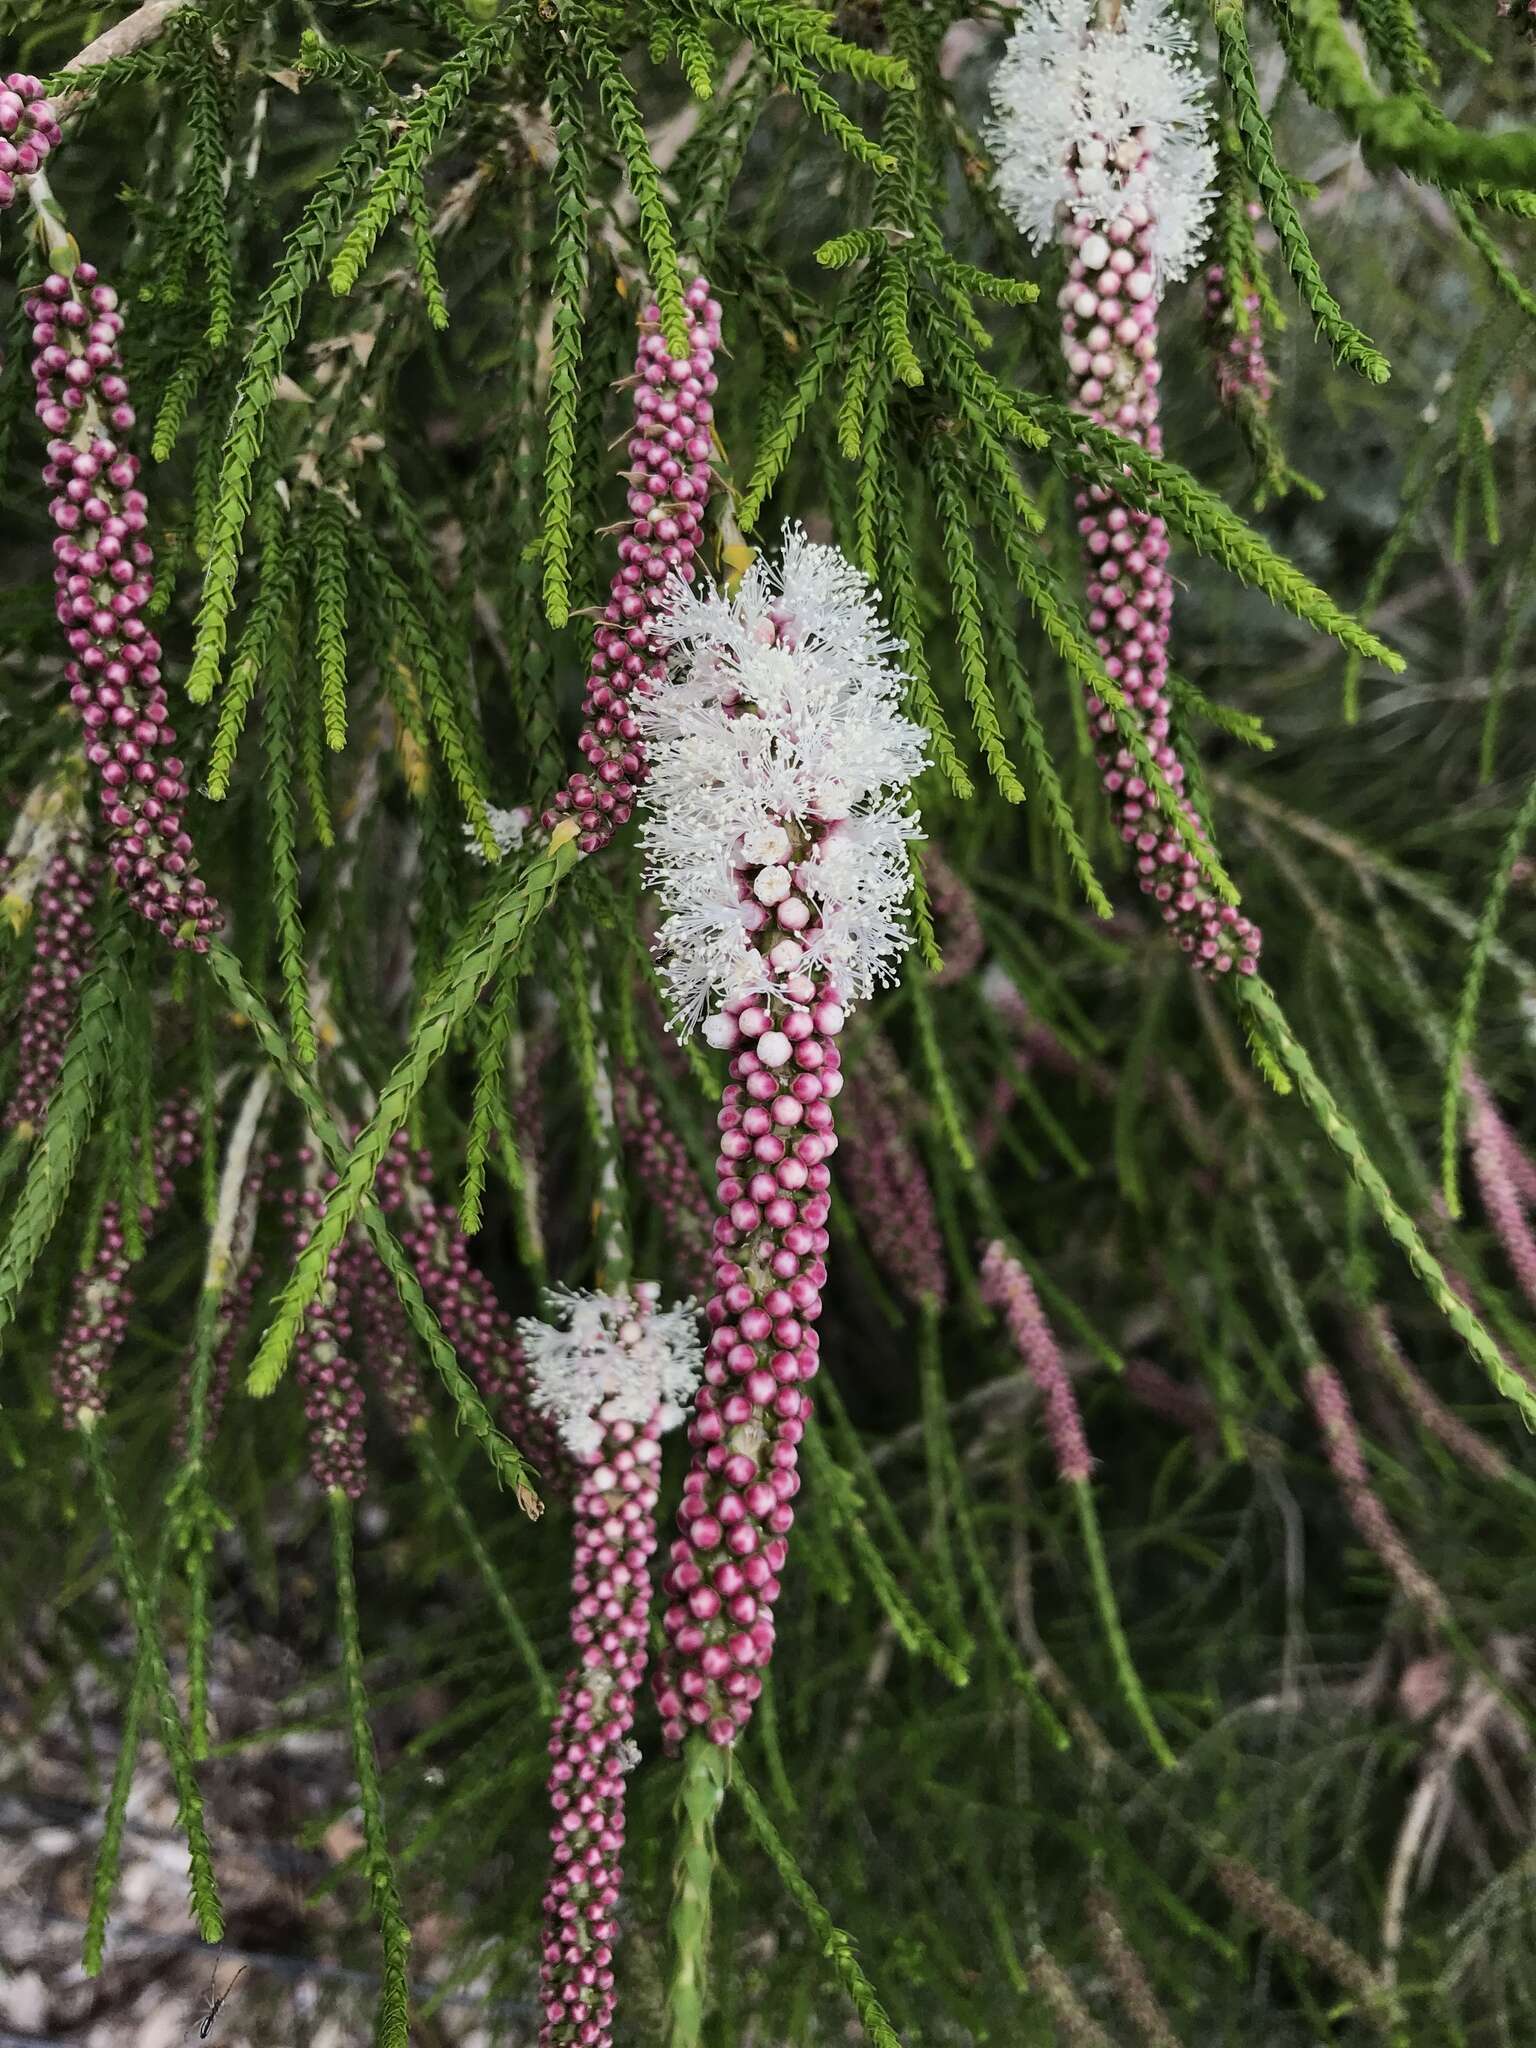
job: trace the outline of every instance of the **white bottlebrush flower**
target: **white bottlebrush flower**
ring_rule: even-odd
[[[637,1283],[630,1293],[602,1294],[552,1288],[544,1296],[546,1319],[524,1318],[517,1323],[529,1377],[540,1406],[550,1415],[572,1455],[586,1463],[599,1451],[608,1424],[624,1420],[643,1426],[660,1408],[663,1428],[672,1428],[682,1419],[702,1369],[703,1356],[692,1302],[661,1309],[655,1283]]]
[[[1097,28],[1095,0],[1029,0],[1000,61],[993,82],[994,117],[987,137],[997,159],[997,192],[1033,247],[1054,240],[1065,215],[1101,227],[1137,203],[1145,207],[1155,225],[1157,265],[1163,279],[1183,277],[1198,258],[1214,199],[1216,160],[1210,136],[1211,113],[1190,30],[1163,0],[1127,0],[1120,28]]]
[[[805,969],[829,968],[845,998],[864,996],[892,974],[906,944],[907,842],[919,833],[905,793],[925,762],[925,735],[901,710],[906,681],[869,584],[841,554],[790,527],[777,566],[758,557],[732,598],[711,587],[675,586],[659,628],[674,650],[669,683],[640,705],[650,764],[643,835],[650,877],[666,908],[657,944],[684,1029],[696,1023],[710,1002],[769,992],[778,977],[753,939],[763,905],[782,902],[789,878],[820,914],[819,929],[805,934]],[[742,870],[762,870],[757,903],[740,899]]]

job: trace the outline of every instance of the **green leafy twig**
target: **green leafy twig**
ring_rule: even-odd
[[[1277,159],[1272,133],[1262,111],[1251,62],[1241,0],[1212,0],[1211,13],[1217,34],[1222,72],[1227,84],[1244,159],[1300,295],[1337,359],[1378,385],[1391,375],[1387,360],[1364,333],[1348,321],[1323,280],[1292,197],[1291,181]]]
[[[229,419],[209,526],[205,578],[192,661],[185,681],[192,702],[206,702],[215,688],[225,648],[255,470],[265,437],[266,423],[287,351],[297,331],[305,296],[320,275],[329,242],[353,193],[366,177],[386,125],[381,119],[369,122],[311,194],[302,219],[290,235],[262,302]]]
[[[1506,903],[1514,869],[1536,819],[1536,779],[1531,778],[1503,844],[1477,924],[1453,1024],[1442,1101],[1442,1187],[1447,1209],[1453,1220],[1462,1215],[1457,1170],[1458,1133],[1468,1060],[1476,1033],[1477,1019],[1492,947]]]
[[[353,1556],[351,1505],[343,1491],[332,1486],[328,1494],[348,1724],[361,1807],[364,1842],[363,1862],[382,1947],[382,1976],[375,2018],[376,2048],[410,2048],[410,1991],[407,1959],[411,1934],[403,1916],[397,1879],[388,1845],[383,1789],[368,1714]]]
[[[406,114],[403,127],[373,181],[370,193],[332,262],[330,270],[331,289],[340,296],[353,288],[386,225],[407,203],[450,118],[463,105],[476,85],[512,55],[522,30],[521,20],[492,22],[477,30],[457,55],[446,64],[424,96]]]
[[[275,1308],[272,1321],[251,1367],[250,1390],[257,1395],[270,1394],[281,1378],[305,1311],[318,1294],[331,1253],[339,1246],[371,1192],[378,1168],[396,1132],[405,1126],[426,1079],[487,982],[499,971],[505,971],[578,857],[573,834],[544,850],[488,894],[472,915],[427,994],[406,1051],[380,1093],[378,1108],[341,1168],[341,1177]]]
[[[134,1620],[137,1662],[145,1666],[158,1709],[160,1734],[176,1793],[178,1822],[186,1839],[189,1858],[189,1890],[193,1919],[204,1942],[217,1943],[223,1935],[223,1917],[204,1818],[202,1798],[168,1673],[151,1602],[111,1478],[99,1418],[83,1416],[80,1437],[112,1548],[113,1562]]]
[[[1400,673],[1405,659],[1337,605],[1332,598],[1179,465],[1157,457],[1106,428],[1096,426],[1057,401],[1030,401],[1033,416],[1050,429],[1054,457],[1063,471],[1106,486],[1134,507],[1164,516],[1196,548],[1308,624]]]
[[[1481,1322],[1453,1288],[1415,1223],[1402,1209],[1350,1123],[1290,1027],[1272,991],[1257,977],[1244,979],[1237,992],[1278,1063],[1291,1076],[1302,1099],[1325,1136],[1344,1159],[1387,1231],[1397,1244],[1428,1295],[1499,1392],[1517,1407],[1528,1426],[1536,1427],[1536,1393],[1510,1365]]]
[[[423,1295],[420,1282],[376,1203],[365,1196],[358,1204],[362,1222],[393,1283],[412,1326],[455,1405],[457,1424],[475,1437],[491,1463],[499,1481],[513,1490],[525,1512],[536,1516],[540,1510],[530,1471],[518,1448],[500,1432],[469,1375],[463,1370]],[[263,1050],[300,1106],[333,1171],[339,1171],[347,1164],[347,1149],[332,1115],[306,1072],[297,1062],[269,1009],[247,980],[234,954],[217,941],[206,954],[208,967],[238,1013],[249,1022]]]
[[[581,370],[588,268],[588,170],[576,86],[563,51],[550,71],[550,102],[558,148],[554,177],[556,200],[553,239],[553,321],[548,385],[544,515],[541,540],[544,610],[552,626],[563,626],[569,618],[577,406]]]
[[[741,1804],[750,1829],[777,1872],[790,1897],[801,1910],[855,2010],[867,2040],[876,2048],[901,2048],[901,2040],[874,1987],[859,1962],[853,1938],[836,1925],[774,1827],[764,1805],[737,1762],[731,1776],[730,1789]]]

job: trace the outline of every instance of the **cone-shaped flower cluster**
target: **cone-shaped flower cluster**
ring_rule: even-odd
[[[1405,1594],[1431,1621],[1446,1620],[1449,1607],[1441,1590],[1414,1557],[1371,1482],[1351,1405],[1341,1379],[1333,1368],[1320,1360],[1308,1369],[1306,1386],[1330,1463],[1355,1529]]]
[[[949,986],[968,981],[986,953],[986,940],[972,890],[952,867],[934,842],[924,848],[923,869],[928,890],[929,904],[944,962],[936,978],[938,985]]]
[[[52,1384],[65,1428],[90,1427],[105,1410],[104,1379],[122,1344],[133,1299],[127,1229],[118,1202],[107,1202],[98,1220],[94,1253],[88,1266],[76,1276],[71,1303],[54,1361]],[[198,1156],[202,1121],[196,1104],[179,1099],[161,1110],[153,1137],[150,1190],[140,1209],[140,1224],[146,1229],[172,1195],[175,1177]]]
[[[56,610],[70,651],[65,674],[86,732],[86,756],[97,775],[102,811],[112,832],[112,865],[131,902],[175,944],[202,950],[221,919],[200,877],[181,815],[187,792],[161,678],[161,648],[144,617],[154,587],[145,498],[136,487],[140,463],[119,441],[136,421],[118,347],[123,324],[115,292],[87,262],[52,270],[25,306],[31,323],[37,416],[50,436],[43,482],[53,493]],[[0,209],[10,207],[59,138],[59,127],[35,77],[12,72],[0,90]]]
[[[619,544],[620,565],[596,633],[583,706],[584,724],[579,744],[587,767],[574,772],[542,818],[547,830],[568,816],[579,826],[579,845],[585,854],[599,851],[630,816],[637,787],[646,774],[646,758],[637,708],[664,681],[668,643],[657,619],[670,584],[692,581],[711,480],[714,354],[720,343],[720,307],[703,279],[695,279],[684,293],[690,320],[688,355],[671,358],[654,303],[644,309],[635,371],[628,504],[631,521]]]
[[[584,1294],[563,1289],[549,1289],[544,1302],[549,1320],[521,1319],[517,1327],[530,1388],[542,1412],[553,1422],[567,1451],[586,1468],[600,1449],[605,1432],[613,1422],[646,1423],[658,1415],[662,1431],[680,1424],[697,1382],[700,1363],[692,1303],[664,1311],[655,1306],[660,1289],[646,1282],[629,1295]]]
[[[554,1048],[554,1031],[545,1029],[530,1035],[523,1046],[520,1075],[513,1087],[510,1103],[512,1129],[516,1133],[519,1152],[526,1172],[536,1185],[542,1177],[544,1161],[544,1109],[543,1070]]]
[[[626,1774],[635,1759],[630,1732],[646,1660],[661,1434],[680,1419],[699,1372],[700,1355],[692,1308],[658,1309],[656,1287],[642,1283],[625,1295],[550,1294],[547,1324],[526,1320],[519,1325],[534,1396],[556,1419],[567,1450],[579,1469],[575,1514],[571,1633],[580,1658],[562,1690],[550,1741],[553,1867],[544,1902],[540,2048],[609,2048],[613,2037],[615,1914],[621,1886]]]
[[[1536,1240],[1527,1211],[1536,1203],[1536,1167],[1519,1143],[1481,1078],[1474,1072],[1467,1075],[1464,1084],[1469,1104],[1468,1133],[1473,1174],[1487,1219],[1500,1242],[1522,1293],[1536,1306]]]
[[[994,1241],[984,1252],[980,1275],[982,1298],[1002,1314],[1012,1341],[1042,1398],[1046,1430],[1060,1477],[1067,1483],[1086,1483],[1091,1476],[1092,1462],[1075,1396],[1053,1334],[1026,1270],[1001,1241]]]
[[[851,1203],[875,1259],[912,1303],[943,1305],[948,1298],[948,1278],[937,1211],[930,1182],[910,1129],[914,1108],[904,1088],[900,1066],[885,1039],[871,1035],[862,1047],[859,1068],[847,1091],[848,1126],[842,1169]]]
[[[347,1353],[352,1334],[352,1297],[342,1283],[349,1254],[345,1245],[329,1258],[324,1289],[307,1314],[294,1348],[296,1372],[303,1391],[311,1473],[321,1489],[336,1489],[355,1501],[366,1484],[364,1392],[354,1363]],[[314,1183],[284,1190],[283,1213],[285,1230],[297,1255],[307,1244],[337,1176],[327,1172]],[[307,1146],[297,1154],[299,1166],[313,1175],[317,1155]]]
[[[18,195],[19,183],[38,170],[62,136],[50,102],[44,97],[41,82],[32,75],[12,72],[0,88],[0,209],[10,208]]]
[[[665,628],[676,649],[672,682],[645,707],[652,762],[644,837],[665,913],[656,943],[685,1029],[713,1004],[703,1035],[733,1055],[721,1108],[711,1333],[666,1593],[669,1654],[657,1693],[669,1745],[693,1726],[728,1744],[748,1722],[775,1639],[770,1611],[778,1595],[818,1342],[840,1054],[846,1002],[893,974],[903,946],[908,843],[916,830],[905,789],[923,763],[923,735],[899,711],[901,677],[866,584],[841,556],[791,531],[778,572],[754,564],[734,599],[674,589]]]
[[[227,1401],[235,1360],[249,1332],[251,1312],[263,1273],[263,1263],[252,1251],[242,1258],[238,1270],[227,1286],[219,1312],[218,1329],[207,1384],[204,1413],[204,1444],[211,1444],[217,1433]],[[173,1447],[180,1456],[187,1447],[190,1418],[190,1393],[193,1356],[189,1354],[183,1377],[182,1403],[173,1438]]]
[[[63,839],[48,865],[34,902],[34,950],[17,1020],[18,1079],[3,1116],[4,1129],[36,1132],[41,1127],[76,1017],[78,985],[89,964],[93,929],[90,916],[99,871],[81,835],[72,833]]]
[[[281,1152],[271,1150],[248,1160],[232,1226],[225,1246],[220,1298],[216,1310],[203,1412],[203,1446],[208,1448],[217,1437],[236,1359],[250,1331],[251,1313],[264,1268],[255,1240],[266,1193],[284,1166]],[[180,1404],[172,1441],[178,1458],[187,1450],[192,1422],[192,1393],[198,1353],[190,1346],[183,1363]]]
[[[908,843],[918,831],[904,794],[924,761],[924,734],[899,709],[905,684],[865,579],[833,548],[816,545],[790,527],[778,568],[757,559],[732,600],[711,589],[697,596],[674,583],[660,629],[675,652],[671,682],[642,708],[653,777],[643,841],[666,914],[656,941],[678,1016],[688,1029],[715,1000],[725,1005],[704,1034],[721,1049],[755,1033],[735,1020],[770,996],[804,1015],[790,1039],[805,1035],[811,997],[797,991],[820,976],[849,999],[865,997],[894,974],[907,942]],[[778,1032],[762,1063],[770,1069],[788,1064],[793,1047],[778,1057]]]
[[[117,344],[122,326],[114,290],[98,282],[95,267],[81,262],[68,274],[53,270],[30,301],[38,415],[51,437],[43,480],[53,493],[56,608],[71,653],[65,673],[86,734],[86,757],[97,776],[102,813],[110,829],[112,866],[131,903],[174,944],[202,951],[221,919],[200,875],[181,813],[188,794],[162,681],[160,644],[145,620],[154,582],[145,497],[136,487],[140,463],[117,439],[135,423]]]
[[[420,1370],[416,1348],[400,1299],[387,1272],[371,1245],[360,1237],[350,1241],[344,1253],[341,1289],[347,1300],[349,1321],[358,1341],[360,1354],[373,1378],[392,1423],[403,1437],[429,1420],[430,1406]]]
[[[1149,2048],[1178,2048],[1178,2040],[1156,1995],[1147,1968],[1125,1931],[1112,1893],[1096,1885],[1084,1901],[1086,1916],[1099,1959],[1123,2010],[1131,2020],[1139,2040]]]
[[[498,852],[504,857],[518,851],[522,846],[534,813],[526,806],[520,805],[507,808],[487,804],[485,811],[485,821]],[[463,827],[463,836],[467,853],[479,865],[487,864],[477,825],[466,821]]]
[[[682,1138],[673,1126],[658,1091],[642,1068],[631,1068],[621,1076],[617,1102],[621,1133],[648,1201],[655,1208],[690,1291],[700,1295],[710,1292],[713,1212]]]
[[[1158,223],[1154,249],[1148,252],[1156,284],[1189,271],[1198,254],[1214,201],[1215,154],[1208,135],[1210,119],[1188,29],[1163,0],[1128,0],[1116,27],[1098,27],[1098,0],[1037,0],[1021,14],[993,80],[994,117],[988,135],[996,155],[998,195],[1037,249],[1057,238],[1064,220],[1103,230],[1130,210]]]
[[[1257,1925],[1267,1928],[1281,1944],[1308,1958],[1350,1992],[1363,2009],[1382,2013],[1386,2005],[1381,1981],[1367,1961],[1252,1867],[1235,1858],[1217,1854],[1210,1859],[1211,1876],[1228,1898]]]
[[[1376,1303],[1353,1320],[1351,1327],[1352,1349],[1360,1364],[1390,1382],[1420,1426],[1436,1437],[1471,1470],[1495,1484],[1507,1483],[1512,1471],[1502,1452],[1449,1408],[1423,1380],[1404,1351],[1385,1304]]]
[[[1203,1387],[1177,1379],[1152,1360],[1142,1357],[1127,1361],[1122,1383],[1126,1392],[1146,1409],[1189,1433],[1206,1449],[1216,1439],[1220,1418],[1211,1397]]]
[[[1119,29],[1096,29],[1094,0],[1046,0],[1015,31],[995,82],[999,195],[1036,242],[1057,234],[1068,253],[1068,278],[1060,294],[1063,346],[1077,409],[1154,453],[1161,452],[1157,308],[1163,285],[1193,264],[1212,202],[1214,159],[1207,133],[1209,122],[1187,28],[1157,0],[1131,0]],[[1089,623],[1106,668],[1137,718],[1159,772],[1196,834],[1201,831],[1171,739],[1168,652],[1172,594],[1165,520],[1119,502],[1105,486],[1079,491],[1076,502],[1088,573]],[[1104,786],[1141,887],[1194,963],[1213,974],[1256,971],[1261,934],[1246,916],[1215,899],[1194,856],[1121,736],[1112,709],[1095,694],[1088,701]]]
[[[1037,1066],[1087,1085],[1103,1096],[1114,1093],[1114,1081],[1106,1070],[1076,1054],[1053,1029],[1034,1014],[1007,973],[994,961],[984,970],[979,983],[980,993],[1008,1034],[1015,1068],[1026,1076]],[[972,1142],[979,1157],[985,1158],[996,1145],[1020,1092],[1014,1069],[1004,1067],[993,1081],[990,1099],[973,1129]]]

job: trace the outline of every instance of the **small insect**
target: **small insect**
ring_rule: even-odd
[[[207,2010],[202,2016],[197,2038],[203,2042],[209,2039],[218,2016],[248,1966],[242,1965],[221,1995],[217,1993],[217,1974],[222,1955],[222,1945],[216,1955],[206,1996]]]

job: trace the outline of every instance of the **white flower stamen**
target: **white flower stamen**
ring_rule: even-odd
[[[868,583],[836,549],[812,543],[791,526],[777,567],[757,559],[732,598],[708,586],[676,587],[659,629],[675,648],[670,682],[640,707],[650,764],[644,833],[649,873],[666,912],[656,943],[683,1030],[692,1028],[712,1005],[781,992],[785,970],[828,975],[845,998],[866,996],[893,974],[908,941],[904,910],[909,884],[907,843],[919,834],[906,789],[925,763],[925,735],[901,710],[906,680],[898,664],[902,645],[887,634]],[[729,1030],[716,1030],[710,1042],[731,1043]]]
[[[704,1363],[692,1302],[661,1309],[655,1283],[637,1283],[629,1293],[603,1294],[553,1288],[545,1293],[546,1320],[523,1318],[517,1323],[529,1377],[540,1405],[548,1412],[573,1456],[586,1464],[600,1451],[608,1424],[623,1420],[643,1427],[659,1410],[663,1430],[682,1421]]]
[[[1198,257],[1214,201],[1216,159],[1210,136],[1211,114],[1189,27],[1161,0],[1127,0],[1119,29],[1096,27],[1096,0],[1032,0],[1004,50],[993,81],[994,117],[987,138],[997,157],[997,192],[1034,248],[1054,240],[1065,218],[1101,228],[1140,205],[1155,224],[1157,267],[1164,282],[1184,276]],[[1090,237],[1082,257],[1090,270],[1109,260],[1108,244],[1097,266],[1087,252],[1100,246]]]

